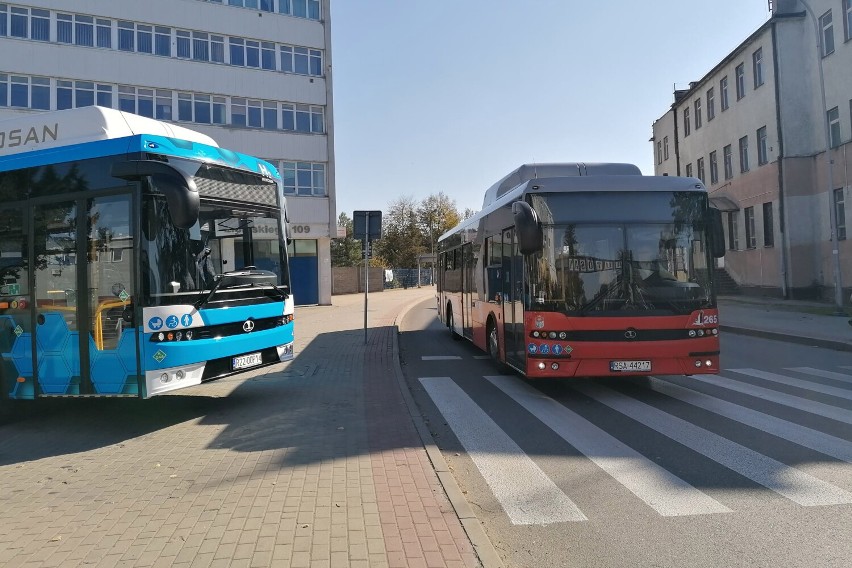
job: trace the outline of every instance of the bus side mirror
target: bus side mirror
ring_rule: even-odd
[[[137,180],[143,177],[148,177],[152,186],[165,195],[173,224],[178,228],[185,229],[191,227],[197,222],[200,208],[200,202],[198,190],[193,180],[175,168],[165,163],[152,160],[134,160],[114,163],[111,172],[112,176],[127,180]]]
[[[714,207],[707,210],[711,240],[711,253],[714,258],[721,258],[725,256],[725,243],[724,230],[722,220],[722,212]]]
[[[517,201],[512,204],[512,210],[517,238],[520,252],[525,255],[533,254],[542,250],[543,246],[543,233],[537,216],[535,212],[529,204],[523,201]]]

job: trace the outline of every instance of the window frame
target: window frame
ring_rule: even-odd
[[[774,247],[774,215],[772,206],[772,202],[765,202],[763,205],[763,246],[767,248]]]
[[[745,173],[749,171],[750,167],[749,161],[748,146],[748,137],[747,135],[740,138],[738,142],[739,155],[740,167],[740,172]]]
[[[709,155],[709,165],[710,173],[711,185],[717,184],[719,180],[718,173],[718,165],[717,150],[712,150]]]
[[[757,129],[756,134],[758,158],[758,166],[764,165],[768,163],[767,127],[763,126]]]
[[[833,30],[833,19],[832,10],[830,9],[819,17],[820,38],[819,38],[821,54],[823,58],[827,57],[835,52],[835,46]]]
[[[720,107],[722,112],[726,111],[730,105],[728,91],[728,76],[726,75],[720,79]]]
[[[742,99],[746,96],[745,79],[745,70],[744,63],[741,63],[735,67],[735,81],[736,95],[738,101]]]
[[[754,89],[756,89],[763,85],[765,81],[763,74],[762,61],[762,47],[756,50],[752,55],[753,65],[753,69]]]

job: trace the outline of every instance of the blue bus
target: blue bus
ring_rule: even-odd
[[[277,170],[266,162],[219,147],[210,137],[190,129],[107,108],[84,108],[24,115],[0,123],[0,398],[21,399],[74,396],[127,396],[145,398],[293,359],[293,305],[286,248],[286,207]]]

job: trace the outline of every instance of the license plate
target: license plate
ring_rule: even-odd
[[[260,352],[234,357],[232,360],[232,369],[234,370],[248,368],[262,364],[262,357]]]
[[[610,361],[610,367],[611,371],[624,372],[628,372],[639,371],[644,372],[651,371],[651,361]]]

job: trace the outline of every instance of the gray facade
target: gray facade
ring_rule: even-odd
[[[71,3],[60,0],[24,0],[0,4],[0,119],[41,111],[98,104],[168,121],[204,133],[224,147],[268,160],[281,171],[285,186],[292,238],[293,272],[306,294],[296,302],[331,304],[330,241],[336,234],[330,0],[149,0],[142,3],[84,0]]]
[[[849,204],[852,191],[852,57],[852,0],[808,0],[812,17],[799,0],[773,1],[771,18],[718,63],[709,73],[685,89],[675,91],[672,107],[652,125],[655,174],[701,176],[716,206],[725,212],[727,252],[722,265],[745,293],[800,298],[842,299],[847,304],[852,286],[852,246],[845,230],[852,222]],[[670,152],[664,153],[664,140],[669,140]],[[826,89],[824,110],[821,85]],[[827,157],[831,159],[831,182]],[[827,150],[826,127],[830,136]]]

